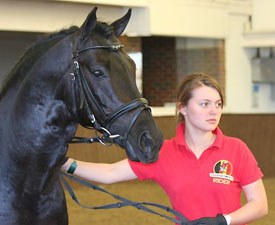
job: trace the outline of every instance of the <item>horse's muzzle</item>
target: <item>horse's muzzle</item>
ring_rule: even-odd
[[[162,133],[158,130],[155,130],[154,135],[150,135],[152,134],[147,130],[145,131],[140,133],[137,140],[137,145],[130,144],[129,140],[126,141],[125,147],[127,156],[130,160],[135,161],[146,163],[151,163],[157,160],[158,158],[159,151],[163,142],[163,137]],[[155,132],[158,131],[157,133]]]

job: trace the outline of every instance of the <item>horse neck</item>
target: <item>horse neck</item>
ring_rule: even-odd
[[[35,61],[34,65],[27,71],[19,70],[14,72],[14,76],[19,75],[20,79],[15,80],[16,82],[8,87],[0,101],[0,144],[1,148],[0,152],[0,156],[7,166],[9,161],[16,162],[13,166],[14,170],[19,172],[11,174],[17,182],[32,186],[33,179],[37,180],[33,188],[39,190],[44,188],[45,184],[56,176],[61,166],[60,162],[66,153],[66,147],[69,140],[73,137],[76,130],[76,123],[72,122],[71,116],[68,112],[65,102],[56,98],[58,86],[60,86],[69,79],[64,78],[68,73],[72,62],[71,55],[71,49],[68,43],[59,43],[56,47],[49,50],[45,54]],[[0,175],[5,173],[5,170],[0,170]],[[33,172],[31,176],[30,170]]]

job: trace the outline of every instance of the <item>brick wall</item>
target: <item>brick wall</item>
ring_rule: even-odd
[[[119,40],[124,46],[124,50],[127,52],[141,52],[141,37],[133,37],[121,36],[120,38],[119,36]]]
[[[225,67],[224,46],[224,42],[220,41],[218,45],[214,47],[210,48],[190,49],[183,49],[177,50],[177,65],[178,83],[187,75],[192,73],[201,72],[206,73],[213,76],[221,84],[224,94],[225,92]]]
[[[155,36],[153,37],[121,37],[121,41],[125,46],[125,50],[128,52],[138,52],[142,51],[143,59],[143,68],[142,72],[143,80],[143,96],[148,99],[150,106],[162,106],[167,102],[174,102],[175,100],[176,90],[179,83],[186,75],[196,72],[203,72],[211,75],[218,80],[224,91],[225,85],[225,69],[224,46],[224,41],[219,41],[217,45],[209,48],[181,49],[176,49],[176,37],[161,37]]]
[[[175,38],[171,37],[143,37],[142,40],[143,64],[143,93],[144,97],[148,99],[151,106],[162,106],[166,102],[173,102],[175,98],[175,90],[177,86],[177,62],[176,57]]]

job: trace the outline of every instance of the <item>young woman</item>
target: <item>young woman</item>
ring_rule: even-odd
[[[140,180],[151,179],[158,183],[166,192],[174,209],[180,212],[191,221],[185,225],[243,225],[254,221],[266,215],[268,210],[267,199],[262,179],[263,175],[253,155],[244,142],[234,137],[225,136],[218,126],[221,117],[224,100],[220,86],[212,77],[204,74],[194,74],[185,78],[179,87],[177,95],[177,106],[179,117],[179,123],[177,129],[176,136],[170,140],[166,140],[161,149],[158,161],[151,164],[144,164],[126,159],[113,164],[102,164],[78,161],[69,158],[63,166],[63,170],[89,180],[107,184],[139,178]],[[240,199],[242,190],[247,202],[241,206]]]

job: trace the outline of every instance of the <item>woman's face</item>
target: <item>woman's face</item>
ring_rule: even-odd
[[[203,86],[192,90],[193,97],[189,101],[187,105],[180,108],[180,112],[185,117],[185,123],[187,128],[197,129],[205,132],[212,131],[218,126],[221,117],[222,109],[222,101],[221,97],[216,89],[207,86]]]

